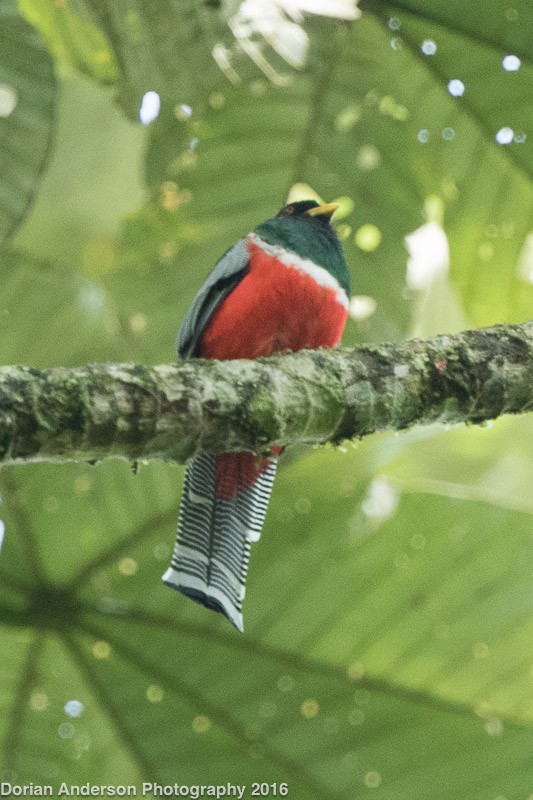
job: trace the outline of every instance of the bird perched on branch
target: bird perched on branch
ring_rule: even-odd
[[[183,358],[198,357],[210,359],[253,359],[285,350],[296,351],[306,348],[335,347],[340,339],[348,316],[349,275],[337,234],[331,224],[331,217],[338,206],[309,200],[291,203],[238,242],[222,256],[196,296],[178,333],[178,353]],[[259,539],[272,489],[280,447],[272,447],[270,457],[259,457],[249,452],[234,452],[217,455],[201,452],[187,464],[178,524],[178,535],[171,565],[163,577],[164,582],[202,605],[224,614],[239,630],[243,630],[242,609],[251,543]]]

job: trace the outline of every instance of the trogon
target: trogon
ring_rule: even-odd
[[[178,353],[181,358],[230,359],[253,359],[282,351],[337,346],[348,316],[349,275],[337,233],[330,223],[337,204],[319,204],[312,200],[291,203],[239,241],[222,256],[196,296],[178,333]],[[226,616],[239,630],[243,630],[242,609],[251,543],[259,539],[272,489],[280,447],[273,447],[271,457],[259,457],[249,452],[234,452],[215,455],[201,451],[187,464],[178,524],[178,536],[170,567],[163,577],[164,582],[197,602]]]

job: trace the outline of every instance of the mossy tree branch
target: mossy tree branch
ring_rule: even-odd
[[[102,364],[70,369],[60,368],[41,370],[17,366],[0,368],[0,464],[46,461],[89,460],[116,457],[131,459],[169,459],[183,463],[201,447],[216,452],[244,449],[260,451],[270,444],[317,443],[365,436],[374,432],[436,422],[481,422],[508,413],[522,413],[533,409],[533,321],[520,325],[503,325],[437,338],[353,349],[305,351],[252,361],[188,361],[150,368],[134,364]]]

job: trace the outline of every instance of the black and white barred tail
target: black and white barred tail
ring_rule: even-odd
[[[277,459],[272,458],[265,470],[260,473],[254,483],[239,490],[233,498],[225,499],[216,496],[215,489],[217,457],[206,453],[199,453],[187,466],[178,523],[178,535],[170,567],[162,578],[164,582],[206,607],[224,614],[239,630],[243,631],[242,609],[251,543],[259,539],[264,521],[276,471]]]

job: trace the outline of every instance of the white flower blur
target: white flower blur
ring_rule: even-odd
[[[437,276],[447,274],[449,269],[450,257],[448,241],[445,232],[437,222],[428,222],[404,238],[409,255],[407,262],[406,281],[410,290],[421,290],[429,288]]]
[[[366,295],[355,295],[350,298],[349,310],[349,314],[351,318],[359,322],[367,319],[374,314],[377,308],[377,303],[374,298]]]
[[[357,0],[273,0],[279,5],[290,15],[294,17],[295,14],[308,13],[322,16],[333,17],[348,20],[353,20],[359,17],[361,13],[357,6]]]
[[[12,87],[2,83],[0,83],[0,118],[6,118],[10,116],[16,108],[18,101],[18,96],[16,91]]]
[[[265,71],[264,66],[260,61],[265,58],[261,53],[257,42],[253,41],[254,36],[262,37],[278,54],[292,66],[302,66],[305,61],[308,44],[308,37],[299,23],[301,19],[299,14],[290,14],[291,20],[287,15],[279,3],[274,0],[244,0],[237,12],[229,21],[229,25],[237,41],[245,52]]]
[[[525,239],[518,259],[517,272],[519,278],[533,285],[533,233],[528,233]]]
[[[264,42],[268,43],[287,63],[294,67],[301,67],[305,63],[309,42],[308,37],[301,24],[306,13],[349,20],[355,20],[361,13],[357,7],[358,0],[243,0],[236,12],[229,17],[228,24],[236,40],[237,47],[253,60],[271,82],[277,85],[287,83],[287,78],[279,74],[268,61],[262,51]],[[215,58],[220,67],[220,58]],[[216,50],[216,55],[220,55],[220,51]],[[228,74],[233,83],[235,80]]]
[[[390,484],[385,476],[376,476],[369,485],[366,496],[362,502],[361,507],[365,516],[377,522],[382,522],[391,517],[397,509],[400,501],[400,494],[397,488]]]

